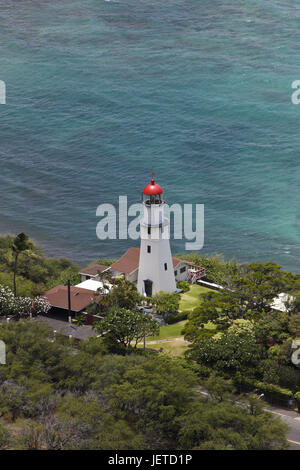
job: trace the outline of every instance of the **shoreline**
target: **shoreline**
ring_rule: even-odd
[[[2,229],[0,232],[0,237],[10,236],[14,236],[23,231],[27,234],[36,245],[39,246],[46,256],[50,258],[65,258],[81,268],[100,259],[119,259],[126,251],[129,247],[138,247],[140,239],[133,242],[132,240],[110,240],[102,241],[96,239],[94,254],[86,257],[76,255],[76,253],[84,253],[84,241],[81,245],[78,241],[74,248],[65,241],[58,245],[55,239],[47,239],[33,235],[31,231],[19,230],[14,233],[9,229],[6,231]],[[213,256],[217,254],[224,256],[225,261],[233,260],[241,264],[248,264],[254,262],[273,262],[282,266],[283,270],[297,274],[300,274],[300,261],[298,269],[292,269],[275,258],[269,257],[257,259],[254,255],[252,259],[248,257],[242,260],[236,256],[226,256],[222,250],[206,251],[205,248],[197,252],[201,256]],[[171,239],[171,247],[173,256],[181,256],[194,253],[183,250],[174,248],[172,245],[173,239]],[[106,250],[105,248],[111,245],[118,243],[118,248],[114,250]],[[295,257],[295,266],[297,258]]]

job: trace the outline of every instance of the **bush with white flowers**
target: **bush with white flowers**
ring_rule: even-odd
[[[32,314],[35,316],[41,314],[47,314],[51,307],[46,297],[41,297],[36,297],[32,302]]]
[[[19,297],[15,298],[15,314],[19,315],[22,317],[27,317],[30,315],[32,307],[32,299],[28,297]]]
[[[45,297],[37,297],[33,299],[29,297],[17,297],[15,298],[13,293],[8,287],[4,286],[0,286],[0,316],[9,316],[18,315],[21,317],[35,316],[40,314],[47,313],[51,307],[48,301]]]
[[[5,316],[14,315],[15,313],[15,300],[13,292],[6,286],[0,286],[0,314],[1,316]]]

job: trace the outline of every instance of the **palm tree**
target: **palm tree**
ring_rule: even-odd
[[[31,249],[33,245],[29,238],[26,234],[22,232],[22,233],[18,234],[14,239],[12,247],[12,250],[14,254],[14,262],[13,271],[14,275],[13,279],[14,285],[14,297],[16,297],[17,296],[16,279],[18,260],[20,254],[30,250]]]

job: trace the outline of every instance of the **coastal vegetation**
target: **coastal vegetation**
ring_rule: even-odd
[[[208,255],[203,255],[197,252],[194,252],[189,254],[185,253],[186,254],[177,255],[177,257],[191,262],[198,266],[201,266],[205,268],[206,276],[207,281],[221,285],[237,271],[238,265],[236,261],[232,260],[226,261],[222,254]]]
[[[224,284],[224,289],[217,292],[204,293],[201,302],[189,316],[183,330],[184,336],[191,344],[186,356],[199,365],[203,378],[213,373],[227,380],[231,380],[240,391],[260,390],[270,400],[276,403],[288,404],[288,400],[300,391],[300,365],[292,362],[293,342],[300,338],[300,333],[299,276],[282,270],[277,264],[269,263],[253,263],[241,266]],[[285,311],[272,311],[272,302],[282,292],[290,294]],[[215,328],[209,331],[205,327],[209,321]]]
[[[42,249],[38,246],[24,234],[19,234],[16,238],[10,235],[4,236],[0,236],[0,285],[6,286],[13,290],[16,284],[17,295],[33,297],[41,294],[46,290],[58,284],[65,284],[69,278],[73,284],[80,282],[80,277],[78,274],[79,268],[72,262],[64,258],[57,259],[48,257],[43,253]]]
[[[263,410],[260,403],[247,398],[237,405],[232,401],[234,389],[229,382],[214,377],[216,393],[206,397],[198,393],[199,379],[192,363],[185,361],[138,350],[133,350],[124,355],[109,353],[103,338],[92,338],[76,346],[70,341],[54,337],[50,328],[38,322],[22,321],[17,323],[1,325],[0,338],[7,344],[7,365],[0,368],[0,448],[61,450],[66,449],[154,449],[159,450],[184,449],[284,449],[287,445],[285,435],[287,427],[279,418]]]
[[[13,323],[0,322],[0,338],[7,346],[7,365],[0,368],[0,448],[41,449],[278,449],[286,447],[286,425],[265,410],[257,395],[262,393],[267,400],[284,405],[300,403],[300,364],[292,363],[293,343],[300,335],[300,276],[286,272],[274,263],[253,263],[242,266],[218,256],[205,257],[210,281],[222,282],[223,290],[216,291],[197,285],[185,286],[181,294],[158,293],[151,299],[142,298],[133,284],[121,277],[102,279],[114,285],[108,294],[98,293],[88,310],[99,318],[94,325],[97,336],[76,344],[65,336],[55,335],[50,328],[29,318],[50,309],[41,294],[52,285],[78,282],[78,267],[68,260],[49,258],[30,240],[22,235],[19,239],[9,236],[0,238],[0,309],[3,316],[17,315],[20,321]],[[272,311],[272,302],[282,291],[288,294],[285,311]],[[186,255],[197,264],[203,264],[197,254]],[[148,305],[151,315],[147,315],[139,308],[143,303]],[[163,318],[167,324],[160,327],[154,317]],[[200,393],[204,386],[208,394],[204,396]],[[85,321],[78,316],[78,327]],[[145,338],[147,349],[142,348]]]

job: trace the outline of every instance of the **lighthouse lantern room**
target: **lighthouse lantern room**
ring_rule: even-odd
[[[141,239],[140,254],[138,276],[138,289],[141,294],[145,296],[151,296],[160,291],[171,292],[176,292],[176,285],[169,240],[169,220],[164,215],[164,203],[163,195],[164,191],[152,178],[150,183],[144,189],[142,194],[144,211],[141,221]]]

